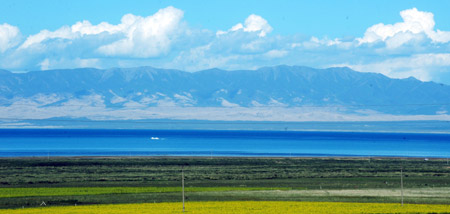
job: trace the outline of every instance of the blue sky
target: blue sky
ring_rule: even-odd
[[[2,0],[0,11],[0,68],[15,71],[42,70],[63,68],[92,67],[98,68],[148,66],[194,71],[216,67],[224,69],[248,69],[281,64],[310,66],[315,67],[348,66],[358,71],[381,73],[394,78],[404,78],[412,76],[421,80],[450,83],[450,1],[250,1],[91,1],[38,1]]]
[[[194,27],[209,29],[215,31],[227,28],[231,25],[241,22],[251,14],[256,14],[262,16],[274,26],[274,33],[285,34],[303,34],[321,37],[326,36],[333,37],[356,36],[362,36],[366,28],[376,23],[392,23],[400,21],[399,11],[415,7],[421,10],[434,12],[437,29],[450,29],[450,14],[450,1],[382,1],[334,1],[330,0],[304,1],[281,0],[277,1],[258,0],[234,1],[151,1],[146,0],[140,1],[127,1],[117,0],[103,1],[81,0],[73,1],[47,0],[43,1],[31,0],[26,1],[20,0],[2,0],[2,7],[0,7],[0,23],[8,23],[19,27],[24,35],[36,34],[43,29],[55,30],[64,25],[70,25],[82,20],[88,20],[95,25],[103,21],[118,25],[123,15],[129,13],[141,16],[148,16],[156,13],[159,9],[172,6],[185,11],[184,20]]]

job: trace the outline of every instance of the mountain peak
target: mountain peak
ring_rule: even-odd
[[[225,72],[227,71],[219,68],[210,68],[208,69],[207,69],[199,71],[197,72]]]

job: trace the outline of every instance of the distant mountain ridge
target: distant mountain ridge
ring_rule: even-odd
[[[162,107],[167,106],[190,107],[303,107],[328,106],[371,109],[382,112],[397,114],[434,114],[445,113],[450,110],[450,86],[431,82],[423,82],[413,78],[401,79],[391,79],[381,74],[358,72],[345,67],[338,68],[316,69],[308,67],[280,65],[282,66],[266,67],[255,70],[244,70],[228,71],[217,69],[212,69],[195,72],[186,72],[178,70],[160,69],[151,67],[100,69],[87,68],[64,70],[35,71],[26,73],[13,73],[0,69],[0,106],[8,106],[20,103],[31,103],[42,107],[68,105],[80,105],[80,101],[74,104],[73,100],[81,100],[85,97],[95,97],[95,102],[85,104],[90,105],[96,105],[101,104],[107,107],[119,108],[124,107]]]

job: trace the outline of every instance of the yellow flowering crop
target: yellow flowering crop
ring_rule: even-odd
[[[412,204],[406,204],[402,206],[399,204],[377,203],[353,203],[331,202],[301,202],[279,201],[232,201],[228,202],[192,202],[186,203],[186,213],[195,214],[226,213],[257,213],[261,214],[268,213],[281,213],[285,214],[292,213],[300,214],[305,213],[331,213],[335,214],[344,213],[348,214],[357,213],[450,213],[450,205],[434,205]],[[170,213],[181,213],[182,206],[181,203],[147,203],[145,204],[128,204],[106,205],[69,206],[15,209],[0,209],[0,214],[6,213],[11,214],[39,214],[56,213],[60,214],[87,213],[98,214],[107,213],[124,214],[147,213],[159,213],[163,214]]]

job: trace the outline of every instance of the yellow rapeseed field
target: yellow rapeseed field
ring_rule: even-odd
[[[348,214],[357,213],[450,213],[450,205],[430,205],[408,204],[402,206],[399,204],[375,203],[353,203],[331,202],[299,202],[277,201],[232,201],[228,202],[192,202],[186,203],[186,212],[194,214],[227,213],[257,213],[261,214],[266,213],[281,213],[285,214],[292,213],[300,214],[305,213],[331,213],[335,214],[344,213]],[[163,214],[176,213],[182,213],[182,203],[147,203],[145,204],[128,204],[106,205],[69,206],[15,209],[0,209],[0,214],[6,213],[11,214],[45,214],[49,213],[62,214],[87,213],[98,214],[107,213],[124,214],[147,213],[159,213]]]

